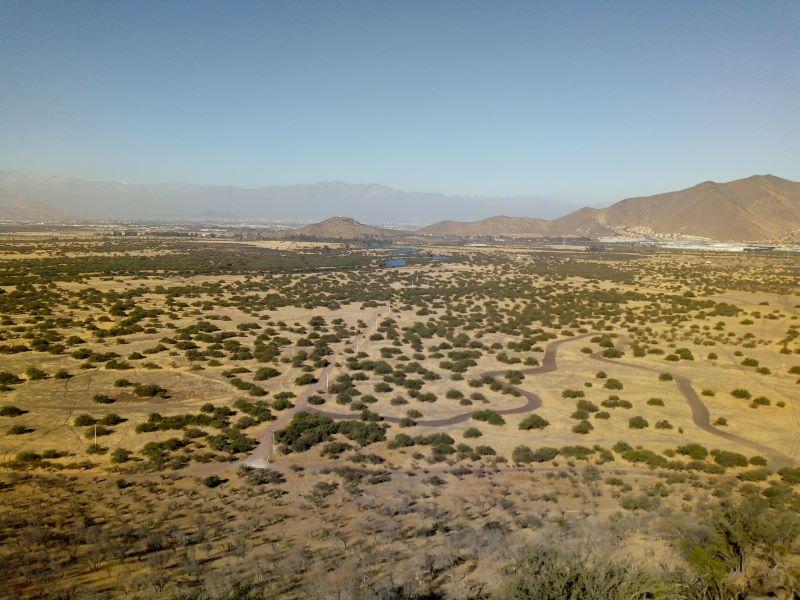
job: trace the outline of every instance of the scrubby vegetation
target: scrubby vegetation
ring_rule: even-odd
[[[794,267],[782,257],[663,254],[448,248],[445,262],[428,257],[442,249],[428,248],[405,269],[380,268],[391,249],[354,244],[268,249],[255,244],[178,238],[85,238],[35,242],[0,239],[8,260],[0,264],[0,435],[3,550],[0,571],[8,597],[121,596],[143,598],[710,598],[789,597],[797,588],[798,469],[793,458],[800,327]]]

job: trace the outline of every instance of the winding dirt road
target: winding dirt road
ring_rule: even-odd
[[[314,412],[335,419],[352,419],[358,415],[353,413],[346,414],[323,411],[307,404],[309,397],[324,387],[326,378],[336,367],[338,352],[331,356],[331,363],[322,370],[318,383],[309,386],[297,400],[294,407],[283,412],[260,437],[258,446],[251,454],[237,461],[222,463],[195,463],[174,472],[174,475],[202,477],[214,474],[220,475],[234,470],[242,464],[255,468],[287,468],[287,463],[270,463],[274,456],[273,431],[286,426],[293,416],[302,411]],[[701,429],[713,435],[754,449],[768,458],[772,467],[795,466],[795,461],[788,456],[761,444],[721,430],[711,425],[709,411],[694,390],[689,379],[684,376],[672,374],[678,389],[690,407],[694,424]],[[541,366],[520,370],[527,375],[545,374],[557,370],[557,352],[562,345],[600,334],[592,332],[554,341],[547,346]],[[518,407],[496,411],[504,415],[526,413],[538,409],[542,404],[541,398],[535,393],[516,388],[525,399],[525,403]],[[417,421],[417,425],[425,427],[444,427],[468,421],[474,410],[443,419]],[[353,345],[365,339],[381,317],[392,313],[388,307],[376,312],[368,322],[363,332],[357,335],[349,342]],[[626,363],[602,357],[598,352],[588,356],[598,362],[644,370],[655,373],[663,371],[649,366]],[[506,471],[555,470],[550,465],[530,465],[523,467],[508,465],[502,467],[495,465],[493,471]],[[417,469],[386,467],[390,471],[408,475]],[[506,370],[491,370],[481,374],[495,377],[504,374]],[[620,349],[631,343],[626,337],[620,335],[618,345]],[[152,473],[135,474],[132,479],[145,479],[154,477]],[[395,423],[400,420],[395,417],[383,417],[384,422]],[[327,469],[327,465],[309,466],[311,470]],[[426,467],[418,470],[429,472],[433,467]],[[163,472],[157,475],[163,477]]]
[[[697,394],[692,385],[690,379],[682,375],[671,373],[678,389],[690,408],[694,425],[704,431],[721,438],[747,446],[764,455],[774,467],[794,466],[795,460],[788,456],[765,445],[719,429],[711,424],[709,410]],[[613,359],[607,359],[596,353],[591,355],[593,359],[604,363],[652,372],[658,374],[665,372],[649,366],[621,362]],[[616,349],[621,349],[630,344],[631,340],[621,335]]]
[[[701,430],[726,440],[747,446],[765,456],[773,467],[793,466],[796,462],[792,458],[767,446],[719,429],[711,424],[709,411],[692,386],[690,379],[682,375],[672,374],[677,387],[691,410],[693,423]],[[519,370],[526,375],[540,375],[557,370],[557,354],[560,347],[565,344],[601,334],[596,331],[551,342],[546,349],[541,366]],[[525,403],[518,407],[495,411],[502,415],[518,414],[531,412],[541,407],[542,401],[538,394],[513,386],[525,399]],[[428,427],[446,427],[465,422],[470,419],[475,411],[471,410],[447,418],[416,421],[417,426]],[[649,366],[626,363],[602,357],[599,353],[592,353],[590,358],[599,362],[642,370],[658,374],[664,371]],[[308,405],[305,401],[302,406],[307,410],[337,420],[354,419],[358,414],[330,412]],[[259,454],[256,460],[246,459],[244,463],[253,466],[266,466],[266,461],[261,462],[261,457],[269,455]],[[630,344],[630,340],[624,336],[619,336],[617,348],[621,349]],[[493,370],[476,375],[496,377],[507,371],[501,370]],[[291,414],[281,416],[281,422],[287,421],[292,415],[300,410],[299,400]],[[399,423],[401,418],[383,415],[382,420],[389,423]],[[271,451],[271,434],[270,445],[263,446]],[[370,325],[379,317],[376,315]],[[304,395],[306,400],[309,394]]]
[[[546,349],[541,366],[524,369],[514,369],[526,375],[542,374],[552,372],[557,369],[556,359],[558,348],[563,344],[585,338],[596,334],[589,333],[559,340],[550,343]],[[527,400],[523,405],[508,409],[499,409],[494,411],[502,415],[520,414],[533,411],[541,407],[543,400],[535,393],[512,386]],[[429,427],[441,427],[450,426],[470,420],[475,411],[475,409],[446,418],[415,421],[418,426]],[[353,419],[358,413],[342,413],[328,412],[311,406],[310,410],[333,419]],[[494,370],[478,374],[477,377],[491,376],[496,377],[504,374],[508,370]],[[402,420],[397,417],[383,416],[383,421],[390,423],[398,423]]]

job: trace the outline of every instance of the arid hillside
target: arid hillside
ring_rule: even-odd
[[[524,218],[494,217],[479,221],[462,223],[450,221],[441,222],[419,230],[423,234],[479,237],[488,236],[577,235],[598,236],[609,235],[633,227],[642,228],[656,234],[678,234],[703,237],[724,241],[755,241],[781,238],[800,228],[800,183],[769,175],[759,175],[726,183],[704,182],[684,190],[651,196],[625,199],[605,209],[583,208],[553,221]]]
[[[52,207],[42,203],[28,200],[14,196],[5,191],[0,188],[0,220],[27,221],[50,221],[63,220],[67,218],[62,212]]]
[[[769,175],[758,175],[726,183],[707,181],[687,189],[653,196],[626,199],[606,209],[592,211],[598,223],[611,227],[628,226],[648,227],[657,233],[679,233],[723,240],[750,241],[778,238],[788,234],[793,229],[800,228],[800,183]],[[568,220],[571,215],[558,221]]]
[[[398,232],[361,223],[352,218],[338,216],[329,218],[322,222],[309,225],[286,232],[285,237],[292,239],[303,239],[307,238],[316,239],[364,240],[397,237],[402,234]]]
[[[501,235],[510,236],[546,235],[551,230],[551,222],[541,219],[521,217],[495,216],[483,220],[471,222],[443,221],[420,229],[418,233],[429,235],[464,236],[497,236]]]

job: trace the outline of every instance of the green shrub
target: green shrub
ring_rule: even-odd
[[[8,435],[22,435],[31,433],[35,430],[24,425],[14,425],[8,429]]]
[[[280,372],[276,369],[272,367],[262,367],[257,369],[253,377],[254,381],[262,381],[279,376]]]
[[[577,409],[581,411],[588,412],[596,412],[600,409],[592,402],[584,399],[580,399],[576,404]]]
[[[779,470],[778,473],[783,481],[784,482],[791,485],[796,485],[800,484],[800,467],[796,467],[792,468],[788,467],[784,467]]]
[[[26,376],[28,380],[36,381],[37,380],[43,380],[48,377],[47,373],[37,367],[31,366],[26,369]]]
[[[217,475],[212,475],[203,479],[203,483],[206,487],[210,488],[214,488],[219,486],[225,481]]]
[[[76,416],[72,424],[76,427],[82,427],[94,425],[98,420],[87,414],[81,414]]]
[[[646,419],[640,416],[636,416],[629,420],[629,428],[637,429],[641,429],[648,428],[649,424]]]
[[[590,422],[586,420],[582,420],[574,426],[573,425],[572,431],[575,433],[584,435],[590,433],[594,429]]]
[[[602,353],[603,358],[612,359],[620,358],[623,356],[623,352],[615,348],[606,348]]]
[[[299,376],[294,380],[295,385],[302,386],[309,385],[317,382],[317,378],[310,373],[306,373]]]
[[[519,424],[519,429],[524,430],[538,429],[542,429],[548,426],[549,422],[542,417],[536,414],[531,414],[522,420]]]
[[[688,456],[694,460],[705,460],[710,452],[703,446],[696,443],[685,444],[676,448],[676,453],[683,455]]]
[[[712,455],[716,463],[723,467],[742,467],[747,466],[748,462],[747,457],[739,453],[722,450],[713,450],[710,454]]]
[[[517,464],[526,464],[534,461],[534,453],[529,447],[524,445],[520,445],[515,448],[512,453],[512,461]]]
[[[495,411],[490,409],[486,409],[474,412],[471,417],[476,420],[486,422],[493,425],[501,425],[505,424],[505,421],[501,415]]]
[[[117,464],[128,462],[131,458],[132,454],[133,453],[128,450],[121,448],[117,448],[112,452],[111,457],[111,462]]]
[[[21,409],[16,406],[10,405],[4,405],[0,407],[0,416],[7,417],[14,417],[19,416],[28,412],[28,411]]]

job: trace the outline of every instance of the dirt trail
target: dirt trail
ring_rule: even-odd
[[[173,473],[178,475],[199,477],[231,471],[241,465],[257,468],[284,468],[286,464],[270,463],[274,453],[272,432],[285,426],[296,413],[303,411],[313,412],[339,420],[357,418],[357,413],[337,413],[320,410],[308,404],[308,398],[325,386],[325,378],[334,371],[338,353],[332,355],[330,364],[321,372],[318,383],[309,386],[297,400],[293,408],[283,412],[260,437],[259,444],[251,454],[235,462],[202,464],[196,463]],[[750,447],[768,458],[772,467],[795,466],[795,461],[790,457],[764,445],[721,430],[711,425],[709,411],[693,388],[690,380],[682,375],[672,374],[679,391],[690,407],[694,424],[702,430],[726,440]],[[557,371],[557,354],[561,345],[602,334],[594,331],[584,334],[551,342],[546,349],[541,366],[520,370],[527,375],[537,375]],[[543,403],[537,394],[515,387],[526,400],[522,406],[496,411],[503,415],[526,413],[538,409]],[[469,411],[448,418],[418,421],[416,425],[424,427],[445,427],[464,422],[471,418],[474,411]],[[603,363],[660,373],[659,369],[643,365],[632,364],[604,358],[597,352],[589,357]],[[364,331],[353,338],[350,343],[363,340],[381,317],[390,314],[389,308],[377,312],[369,321]],[[478,375],[495,377],[503,374],[506,370],[491,370]],[[617,348],[623,348],[632,342],[624,336],[619,336]],[[383,420],[389,423],[397,423],[399,418],[386,416]],[[508,466],[495,468],[495,470],[526,469]],[[415,469],[401,468],[398,472],[416,471]],[[417,470],[429,472],[430,467]]]
[[[773,467],[794,466],[796,460],[767,446],[719,429],[711,424],[709,411],[692,386],[690,379],[682,375],[672,374],[678,390],[684,398],[691,410],[693,423],[702,430],[726,440],[747,446],[764,455]],[[584,334],[551,342],[546,349],[541,366],[522,370],[525,375],[538,375],[557,371],[557,351],[563,344],[602,334],[593,331]],[[513,386],[526,400],[524,404],[518,407],[495,411],[502,415],[519,414],[533,411],[542,406],[542,400],[537,394]],[[426,427],[447,427],[469,420],[475,411],[473,410],[442,419],[416,421],[417,426]],[[626,363],[602,357],[599,353],[592,353],[591,358],[600,362],[658,373],[663,372],[649,366]],[[353,413],[342,413],[330,412],[309,407],[309,410],[330,418],[339,420],[352,419],[357,416]],[[494,377],[504,374],[504,370],[492,370],[477,375],[477,377],[488,376]],[[619,335],[617,349],[622,349],[632,342],[626,337]],[[389,423],[398,423],[401,418],[386,416],[381,419]]]
[[[565,343],[579,340],[595,334],[589,333],[555,341],[547,346],[541,366],[517,370],[527,375],[542,374],[552,372],[557,369],[556,359],[558,348]],[[495,410],[502,415],[520,414],[533,411],[541,407],[543,401],[536,393],[524,390],[512,385],[526,400],[524,404],[513,408]],[[416,421],[417,426],[428,427],[441,427],[450,426],[470,420],[475,411],[475,409],[446,418]],[[358,413],[335,413],[313,408],[309,409],[314,412],[335,419],[353,419]],[[478,378],[486,376],[495,377],[505,374],[506,370],[492,370],[477,375]],[[384,416],[383,421],[390,423],[398,423],[402,420],[397,417]]]
[[[307,386],[298,398],[291,409],[283,411],[275,421],[270,422],[270,427],[261,434],[258,445],[252,453],[237,463],[256,468],[264,468],[268,466],[273,453],[274,439],[273,441],[274,432],[286,426],[297,413],[305,411],[315,411],[308,403],[309,398],[316,393],[325,388],[329,377],[336,368],[336,364],[340,353],[336,352],[329,357],[329,364],[320,372],[317,383]],[[392,309],[388,306],[377,311],[367,322],[363,332],[356,334],[348,343],[353,346],[365,340],[371,330],[377,323],[380,318],[390,315]],[[341,418],[353,418],[352,414]]]
[[[769,459],[770,464],[774,467],[794,466],[795,460],[790,457],[767,446],[728,432],[723,431],[711,424],[709,410],[697,394],[692,385],[690,379],[682,375],[671,373],[679,391],[691,409],[693,423],[702,430],[724,439],[748,446],[762,454]],[[664,371],[648,366],[621,362],[617,360],[604,358],[598,352],[591,355],[593,359],[604,363],[637,369],[659,374]],[[619,336],[619,341],[615,348],[621,349],[630,344],[631,340],[624,336]]]

